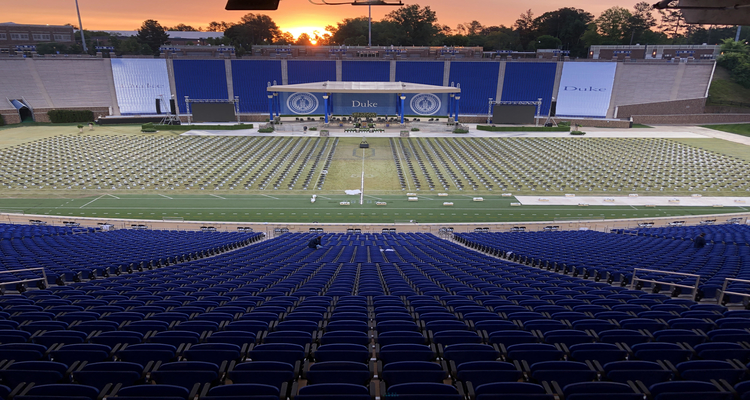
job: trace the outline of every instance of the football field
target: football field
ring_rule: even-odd
[[[627,196],[630,192],[646,196],[744,196],[750,191],[750,158],[745,146],[719,139],[627,138],[515,137],[429,137],[407,138],[368,137],[369,149],[360,149],[361,137],[188,137],[171,134],[143,135],[134,128],[116,126],[78,135],[62,132],[66,127],[17,128],[0,130],[0,212],[57,216],[161,220],[173,218],[196,221],[268,222],[275,223],[394,223],[414,221],[424,223],[555,221],[667,217],[746,212],[744,205],[717,207],[610,205],[568,206],[549,204],[517,206],[516,195],[547,197],[573,193],[584,202],[585,196]],[[418,201],[408,201],[409,193],[417,194]],[[350,190],[361,190],[363,194],[345,195]]]
[[[419,201],[408,201],[406,195],[364,195],[362,204],[359,196],[335,195],[318,195],[315,203],[310,203],[310,195],[283,195],[277,194],[231,195],[223,194],[182,195],[109,194],[78,198],[32,199],[0,199],[0,212],[13,212],[57,216],[161,220],[175,217],[196,221],[207,221],[329,223],[389,223],[415,221],[422,223],[499,222],[665,217],[740,212],[748,211],[746,207],[726,207],[722,208],[673,206],[657,207],[617,206],[566,206],[540,205],[510,206],[516,199],[497,195],[483,196],[484,202],[475,202],[472,195],[451,195],[439,198],[437,194],[419,195]],[[454,206],[444,206],[443,202],[452,202]],[[339,205],[348,201],[351,205]],[[376,205],[383,202],[387,205]]]

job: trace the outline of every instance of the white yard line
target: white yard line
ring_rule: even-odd
[[[279,200],[279,198],[264,194],[259,194],[262,196],[268,197],[276,200]]]
[[[365,197],[374,198],[372,199],[380,200],[384,200],[381,198],[370,195],[365,195]]]
[[[119,200],[120,198],[111,194],[108,194],[106,195]]]
[[[158,195],[166,198],[169,199],[174,199],[170,197],[162,194],[160,194]]]
[[[213,194],[211,194],[209,195],[220,199],[226,200],[226,198]]]
[[[98,200],[107,195],[105,194],[104,194],[89,202],[79,207],[81,209],[92,203],[93,203]]]

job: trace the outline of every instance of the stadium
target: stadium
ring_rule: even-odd
[[[161,57],[0,57],[0,115],[12,126],[0,128],[0,308],[0,398],[23,400],[162,399],[166,400],[407,399],[483,400],[488,399],[745,399],[750,397],[750,232],[747,205],[750,200],[750,139],[697,124],[744,122],[747,115],[711,112],[705,103],[717,64],[689,49],[675,57],[647,60],[599,48],[596,59],[571,60],[562,53],[523,58],[451,48],[393,49],[330,48],[326,53],[304,55],[299,48],[266,46],[248,57],[213,51],[210,57],[182,56],[165,47]],[[45,124],[62,111],[91,113],[96,123]]]

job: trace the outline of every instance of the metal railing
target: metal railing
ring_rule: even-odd
[[[635,268],[633,271],[633,277],[630,285],[630,289],[635,289],[637,282],[645,282],[664,285],[692,289],[693,291],[693,300],[697,300],[697,291],[700,281],[700,275],[684,273],[665,271],[641,268]],[[669,282],[646,279],[641,279],[637,278],[638,271],[671,275],[676,275],[690,277],[695,277],[695,285],[693,286],[680,284]]]
[[[21,272],[42,271],[42,276],[40,277],[9,282],[0,282],[0,284],[5,285],[12,285],[22,283],[29,283],[38,281],[42,281],[46,284],[47,280],[46,273],[45,269],[41,267],[37,268],[33,268],[21,269],[14,270],[0,271],[0,275],[5,274],[11,274]]]
[[[750,280],[739,279],[735,278],[725,278],[722,288],[718,291],[717,296],[717,304],[721,304],[723,296],[727,294],[730,295],[734,295],[746,297],[750,297],[750,293],[746,293],[732,292],[725,290],[730,282],[736,282],[749,283],[750,285]]]

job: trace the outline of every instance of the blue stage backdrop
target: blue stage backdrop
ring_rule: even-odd
[[[360,93],[333,93],[329,99],[333,106],[333,115],[350,115],[357,112],[374,112],[380,115],[387,115],[394,116],[398,115],[397,106],[399,101],[396,94]],[[325,102],[321,93],[303,93],[280,93],[281,99],[281,115],[323,115]],[[404,115],[433,116],[446,116],[448,112],[448,94],[407,94],[404,104],[405,108]]]
[[[547,116],[550,111],[552,97],[557,65],[556,62],[508,62],[506,66],[501,101],[536,101],[542,97],[541,115]]]
[[[268,112],[268,103],[266,90],[268,82],[276,81],[278,85],[282,83],[282,77],[281,64],[280,60],[232,60],[232,71],[234,95],[240,97],[240,112]]]
[[[185,95],[192,99],[228,99],[228,94],[226,72],[224,60],[174,60],[173,63],[177,97],[176,99],[181,113],[186,113]]]
[[[453,61],[450,67],[450,81],[460,85],[462,91],[459,103],[459,114],[486,114],[488,107],[488,99],[496,97],[498,77],[499,73],[499,63],[491,62],[473,62]]]

